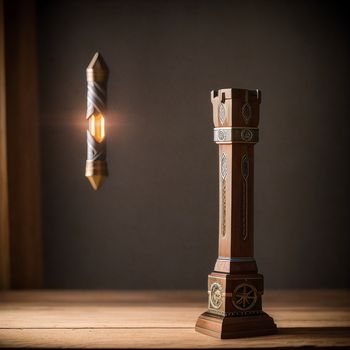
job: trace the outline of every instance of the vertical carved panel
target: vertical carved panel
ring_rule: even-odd
[[[219,106],[219,120],[222,126],[224,124],[226,117],[226,111],[225,106],[222,102]]]
[[[247,155],[248,154],[244,154],[241,161],[241,172],[243,179],[242,200],[242,236],[243,240],[246,240],[248,236],[248,188],[249,166],[249,159]]]
[[[224,151],[221,156],[220,164],[221,182],[222,180],[221,192],[222,190],[221,196],[222,200],[221,205],[222,209],[221,211],[222,215],[221,222],[222,223],[221,228],[221,232],[222,236],[225,236],[226,232],[226,211],[227,213],[226,206],[227,206],[226,199],[226,179],[228,171],[227,159],[227,155]]]
[[[249,103],[248,94],[248,90],[246,90],[245,95],[245,102],[243,106],[242,107],[242,112],[241,110],[242,116],[242,117],[246,125],[248,124],[250,120],[252,115],[252,111],[251,106]]]

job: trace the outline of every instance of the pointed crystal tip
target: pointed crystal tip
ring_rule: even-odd
[[[93,57],[88,66],[87,69],[92,69],[107,70],[108,72],[108,68],[102,56],[99,52],[96,52]]]
[[[102,184],[107,176],[101,175],[94,175],[90,176],[87,176],[88,179],[90,183],[94,190],[98,190],[102,185]]]
[[[104,60],[102,56],[99,52],[96,52],[89,64],[86,70],[87,76],[87,80],[90,81],[106,81],[108,77],[108,67]]]

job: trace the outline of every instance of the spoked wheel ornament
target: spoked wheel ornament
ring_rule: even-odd
[[[239,310],[245,311],[250,309],[256,304],[257,298],[257,293],[256,288],[252,285],[246,283],[242,283],[237,286],[234,290],[232,297],[232,301],[234,306]]]

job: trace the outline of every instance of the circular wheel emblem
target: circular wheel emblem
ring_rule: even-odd
[[[245,311],[250,309],[256,304],[257,298],[257,292],[256,288],[252,285],[245,283],[241,283],[243,284],[240,284],[234,289],[232,297],[232,301],[234,306],[239,310]]]
[[[241,134],[241,139],[244,141],[251,141],[253,137],[253,134],[251,130],[247,129],[242,129]]]
[[[210,303],[213,308],[218,309],[219,309],[222,304],[223,300],[222,286],[219,283],[215,282],[211,285],[210,294]]]
[[[219,142],[220,141],[225,141],[226,137],[226,135],[224,131],[223,130],[219,130],[218,135]]]

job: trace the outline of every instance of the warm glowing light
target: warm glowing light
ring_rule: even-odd
[[[91,134],[98,143],[102,142],[105,136],[105,122],[104,117],[100,114],[96,115],[98,116],[93,115],[88,119],[89,121],[89,130]]]

